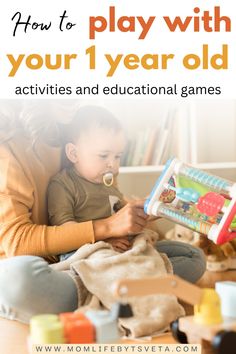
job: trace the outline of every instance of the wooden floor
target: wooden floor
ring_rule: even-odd
[[[27,350],[27,346],[28,326],[22,324],[15,321],[11,321],[5,320],[0,318],[0,354],[28,354]],[[206,272],[202,279],[198,283],[199,286],[204,287],[214,287],[215,281],[222,281],[227,280],[236,281],[236,271],[226,271],[228,272],[216,273],[210,272]],[[151,343],[169,344],[176,343],[170,333],[154,338]]]

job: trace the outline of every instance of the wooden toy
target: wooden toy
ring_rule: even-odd
[[[60,315],[48,314],[40,315],[32,317],[30,321],[30,344],[54,344],[56,343],[61,344],[66,343],[73,344],[96,343],[113,343],[118,342],[120,338],[117,321],[119,317],[128,317],[133,314],[129,311],[127,313],[127,307],[116,303],[110,311],[93,311],[91,310],[84,313],[78,312],[61,313]]]
[[[236,238],[236,232],[235,228],[236,224],[236,184],[227,180],[190,166],[174,158],[168,161],[163,171],[157,181],[151,193],[150,197],[146,200],[144,209],[147,214],[164,217],[195,231],[208,236],[208,238],[217,244],[222,244]]]
[[[227,310],[223,311],[229,316],[222,316],[221,307],[221,296],[223,304],[231,299],[231,303],[236,291],[236,283],[232,283],[224,285],[217,285],[218,293],[213,289],[201,289],[195,285],[191,284],[176,276],[170,274],[165,276],[156,278],[149,278],[137,280],[133,279],[127,279],[119,281],[115,290],[116,295],[119,299],[127,301],[129,297],[136,296],[142,296],[159,293],[162,294],[173,294],[182,300],[190,304],[194,305],[194,316],[181,317],[176,321],[171,324],[171,328],[174,338],[182,343],[198,343],[202,345],[203,354],[236,354],[236,311]],[[224,287],[227,286],[227,295]],[[235,306],[235,299],[232,305]]]

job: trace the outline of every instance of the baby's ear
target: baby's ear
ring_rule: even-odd
[[[72,163],[76,163],[77,161],[77,150],[75,145],[71,143],[67,143],[65,146],[65,152],[67,157]]]

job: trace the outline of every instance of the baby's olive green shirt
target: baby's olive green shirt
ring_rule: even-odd
[[[102,184],[95,184],[85,179],[78,175],[73,167],[65,169],[60,172],[50,181],[48,189],[48,205],[49,221],[51,225],[61,225],[67,222],[72,221],[81,222],[106,218],[112,215],[116,210],[117,205],[124,206],[125,202],[124,202],[122,194],[115,185],[109,187]]]

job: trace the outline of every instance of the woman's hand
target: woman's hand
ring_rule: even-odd
[[[145,214],[143,209],[144,205],[144,200],[141,200],[128,203],[120,210],[115,214],[114,214],[108,218],[100,220],[93,221],[94,232],[96,241],[100,240],[104,240],[108,238],[115,237],[120,237],[130,235],[134,235],[140,233],[146,225],[148,221],[148,215]]]
[[[122,237],[118,238],[109,238],[104,241],[112,245],[113,249],[118,252],[122,253],[126,251],[131,248],[131,243],[128,239],[127,237]]]

